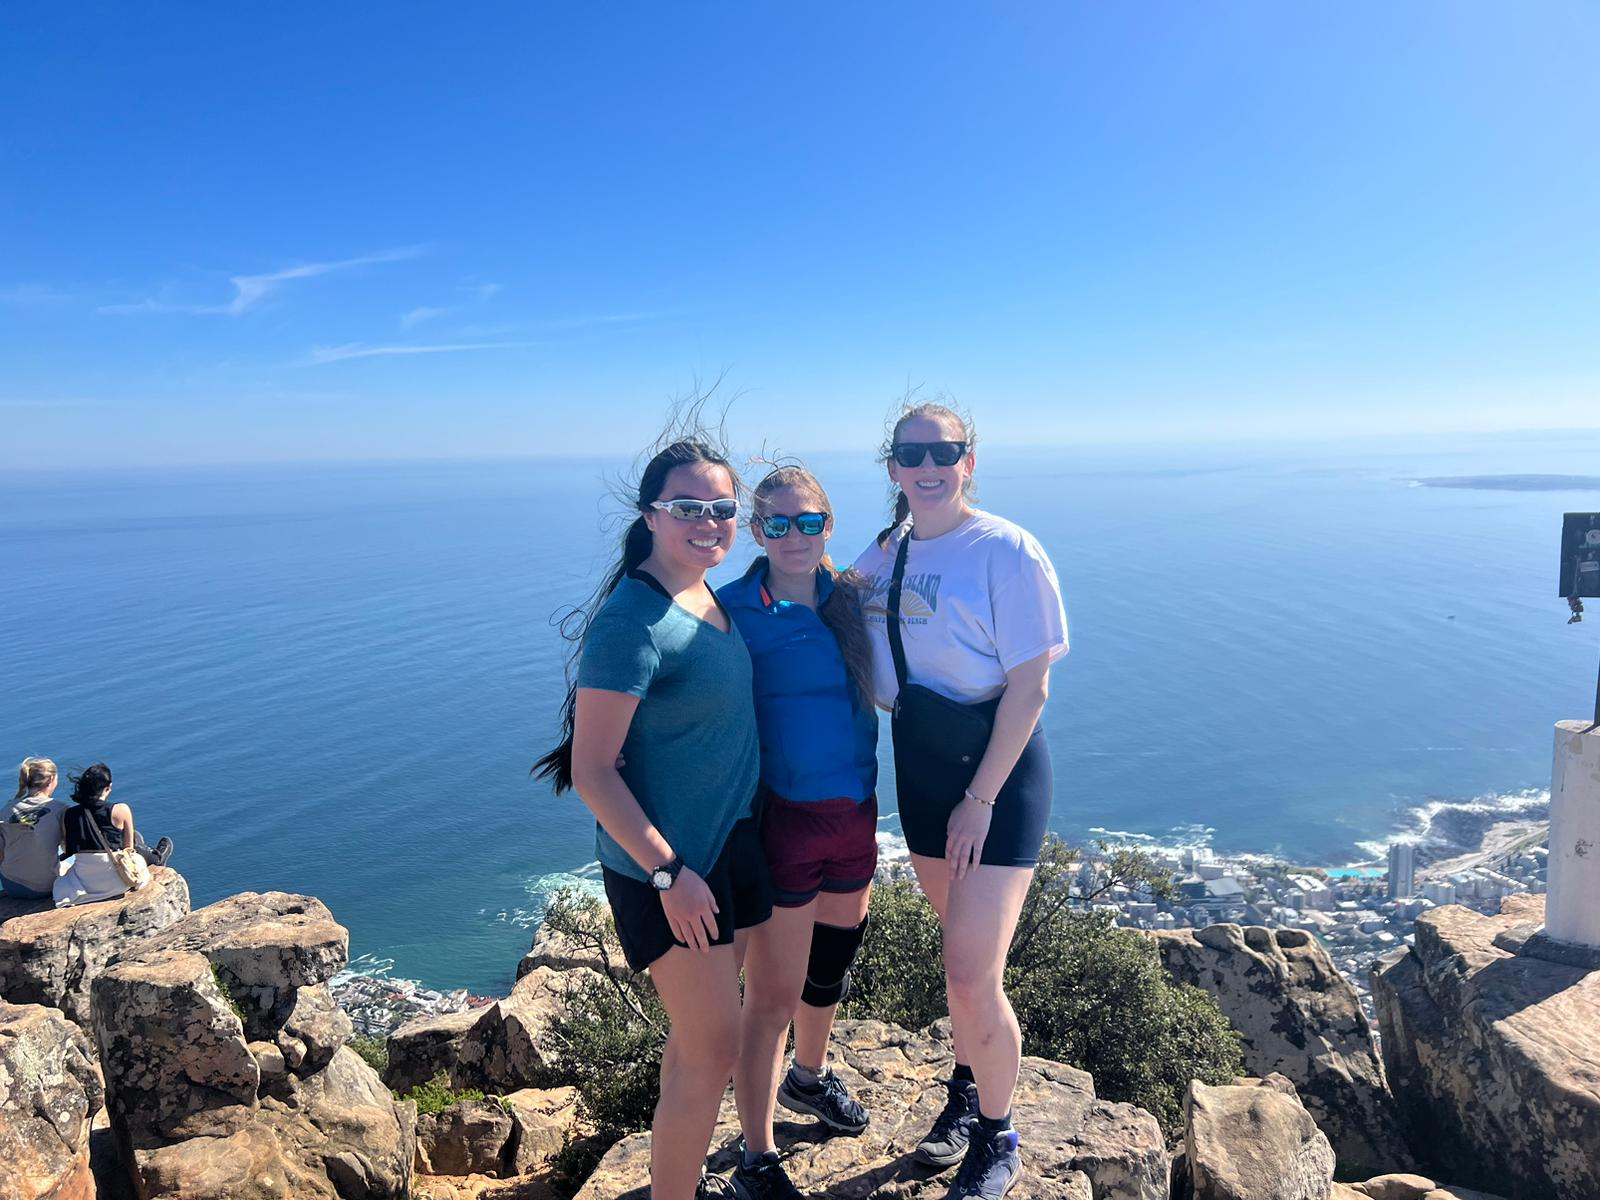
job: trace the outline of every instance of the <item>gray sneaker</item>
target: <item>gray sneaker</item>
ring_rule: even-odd
[[[973,1081],[951,1079],[944,1082],[948,1092],[947,1102],[928,1133],[916,1147],[915,1157],[928,1164],[943,1167],[962,1161],[967,1152],[972,1129],[978,1118],[978,1092]]]
[[[822,1071],[818,1084],[809,1084],[799,1081],[792,1068],[785,1076],[777,1092],[777,1099],[786,1109],[815,1117],[833,1132],[855,1135],[865,1131],[870,1120],[863,1106],[850,1095],[846,1087],[830,1067]]]
[[[1010,1128],[987,1137],[981,1128],[974,1126],[967,1154],[945,1200],[1000,1200],[1019,1179],[1021,1170],[1018,1133]]]

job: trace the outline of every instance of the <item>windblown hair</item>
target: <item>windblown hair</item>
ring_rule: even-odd
[[[662,494],[668,475],[676,467],[703,463],[726,468],[737,496],[743,487],[723,444],[720,429],[708,430],[699,425],[700,403],[694,403],[673,419],[672,426],[649,451],[636,485],[626,489],[626,502],[634,515],[624,533],[618,559],[587,603],[564,610],[553,621],[571,645],[566,666],[567,693],[561,712],[562,736],[557,746],[538,759],[530,773],[540,778],[552,778],[557,794],[572,788],[572,750],[575,719],[577,669],[584,642],[597,612],[626,575],[650,557],[654,540],[643,515]]]
[[[105,763],[96,763],[69,777],[74,786],[71,799],[78,805],[93,805],[112,784],[112,776],[110,768]]]
[[[19,800],[43,790],[59,777],[56,765],[51,759],[40,757],[30,757],[23,760],[20,765],[17,790],[15,798]]]
[[[894,410],[886,427],[886,436],[880,447],[879,462],[886,464],[890,461],[903,424],[918,417],[936,420],[946,431],[959,430],[961,436],[950,440],[966,440],[969,452],[977,446],[977,430],[969,413],[955,405],[953,399],[942,394],[927,402],[915,402],[909,393]],[[886,546],[891,532],[903,522],[910,512],[909,502],[900,486],[891,487],[891,523],[875,538],[881,546]],[[976,499],[976,491],[970,476],[964,487],[963,496],[969,502]]]
[[[821,561],[834,575],[834,588],[827,601],[819,607],[818,616],[834,635],[840,647],[856,702],[862,708],[871,709],[874,703],[872,648],[865,621],[863,602],[869,586],[868,580],[852,568],[838,570],[825,553]],[[775,466],[753,489],[752,503],[753,521],[767,514],[767,499],[778,490],[789,488],[807,494],[820,510],[832,514],[831,502],[821,484],[809,470],[797,464]],[[751,569],[759,569],[759,561]]]

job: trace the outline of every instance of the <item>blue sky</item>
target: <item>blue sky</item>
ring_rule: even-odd
[[[589,452],[648,442],[668,396],[724,375],[737,436],[803,450],[873,445],[887,405],[910,383],[955,394],[994,443],[1211,440],[1600,425],[1600,9],[1591,4],[806,4],[334,5],[9,5],[0,21],[0,426],[50,461],[157,463]]]

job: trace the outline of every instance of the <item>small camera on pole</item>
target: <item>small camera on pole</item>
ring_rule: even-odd
[[[1560,594],[1568,602],[1570,613],[1568,624],[1581,623],[1584,610],[1583,600],[1600,598],[1600,513],[1568,513],[1564,515],[1560,571]],[[1600,680],[1597,680],[1596,704],[1594,718],[1595,726],[1600,726]]]

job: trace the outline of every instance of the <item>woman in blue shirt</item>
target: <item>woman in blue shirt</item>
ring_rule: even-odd
[[[824,551],[832,526],[830,503],[816,478],[799,466],[780,466],[754,489],[752,532],[766,551],[741,578],[717,591],[751,652],[760,757],[762,834],[775,894],[772,918],[748,933],[741,1047],[734,1079],[745,1149],[730,1182],[744,1200],[791,1200],[799,1195],[782,1171],[773,1138],[774,1088],[785,1107],[815,1116],[833,1131],[856,1134],[867,1127],[867,1113],[826,1065],[826,1049],[835,1009],[848,987],[848,972],[865,930],[869,891],[876,864],[877,720],[872,691],[872,651],[853,574],[837,575]],[[794,1063],[777,1087],[786,1033],[792,1019],[795,1031]]]

